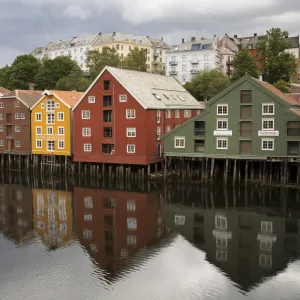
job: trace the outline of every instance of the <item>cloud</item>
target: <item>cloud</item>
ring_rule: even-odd
[[[78,18],[82,20],[86,20],[90,15],[92,11],[90,10],[85,9],[76,4],[72,5],[71,5],[66,8],[63,13],[64,14],[69,17],[74,18]]]

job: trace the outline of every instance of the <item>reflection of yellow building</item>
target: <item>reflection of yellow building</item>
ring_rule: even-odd
[[[71,192],[39,189],[33,189],[34,222],[34,228],[46,245],[51,248],[54,247],[59,247],[70,241],[72,234],[72,196]]]

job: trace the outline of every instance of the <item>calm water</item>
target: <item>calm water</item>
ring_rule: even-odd
[[[0,188],[0,300],[23,299],[37,300],[68,299],[131,299],[142,300],[193,299],[300,299],[300,196],[295,190],[263,189],[257,187],[226,189],[218,185],[206,188],[176,185],[161,189],[148,186],[147,192],[137,188],[133,190],[119,190],[113,187],[91,188],[46,184],[32,188],[27,185],[3,184]]]

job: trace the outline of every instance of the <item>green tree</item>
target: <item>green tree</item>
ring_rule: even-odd
[[[278,81],[273,84],[276,88],[285,93],[289,92],[288,91],[288,89],[290,86],[289,82],[287,82],[283,80],[280,80]]]
[[[44,59],[42,63],[43,63],[42,67],[38,73],[36,77],[36,89],[44,90],[47,89],[54,89],[58,80],[63,77],[68,77],[72,71],[76,70],[80,70],[79,66],[69,57],[59,56],[54,59]]]
[[[262,58],[261,62],[263,75],[265,80],[272,84],[280,80],[289,81],[290,76],[295,72],[296,68],[296,60],[293,54],[287,52],[286,50],[290,48],[291,44],[284,39],[288,36],[288,31],[283,31],[279,28],[273,28],[270,30],[268,30],[266,36],[262,37],[260,41],[257,46],[257,51],[261,54]]]
[[[123,59],[122,64],[122,68],[124,68],[132,70],[142,71],[146,72],[147,70],[147,63],[146,65],[147,59],[147,49],[139,49],[136,47]]]
[[[7,88],[8,88],[9,83],[9,79],[11,68],[10,66],[6,65],[6,66],[0,69],[0,87]]]
[[[28,83],[35,83],[36,77],[38,73],[41,68],[41,62],[37,59],[31,55],[20,55],[22,56],[17,56],[9,70],[7,68],[8,73],[8,77],[7,88],[11,90],[18,89],[23,89],[27,90],[29,88]]]
[[[258,68],[255,59],[247,49],[242,49],[235,54],[233,62],[234,70],[232,78],[233,81],[235,81],[247,74],[255,78],[258,78],[259,73],[258,72]]]
[[[103,47],[102,52],[100,52],[96,50],[89,51],[87,57],[86,63],[89,70],[91,79],[94,80],[103,69],[107,66],[115,67],[119,67],[120,63],[120,59],[118,54],[117,53],[116,49],[111,48],[107,47]]]
[[[205,70],[200,72],[196,75],[195,75],[191,81],[185,84],[185,88],[199,101],[208,100],[215,96],[230,85],[230,79],[226,76],[216,70]]]

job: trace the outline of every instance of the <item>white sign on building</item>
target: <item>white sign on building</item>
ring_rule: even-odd
[[[271,130],[273,131],[268,130],[270,131],[264,130],[266,131],[261,130],[259,131],[258,132],[258,136],[265,136],[269,137],[269,136],[273,137],[275,136],[279,136],[279,131],[275,131]]]
[[[232,136],[232,131],[230,130],[215,130],[214,132],[214,136]]]

